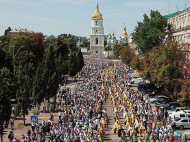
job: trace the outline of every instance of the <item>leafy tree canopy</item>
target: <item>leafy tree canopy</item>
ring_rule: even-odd
[[[126,64],[127,65],[129,65],[130,64],[132,60],[135,55],[135,51],[131,48],[128,46],[124,48],[121,50],[121,58],[122,62]]]
[[[4,122],[8,122],[10,120],[11,110],[11,105],[10,100],[12,95],[13,96],[14,94],[13,89],[15,86],[14,82],[13,78],[14,79],[13,75],[8,68],[2,68],[0,71],[0,128],[1,140],[2,142],[2,138],[4,126]]]
[[[120,44],[115,44],[113,48],[114,48],[115,52],[114,53],[116,57],[119,57],[121,53],[121,50],[125,47],[127,47],[127,43],[126,45]]]
[[[133,34],[133,39],[134,41],[137,45],[137,49],[141,55],[143,55],[148,51],[150,51],[153,47],[158,46],[159,46],[159,44],[163,42],[164,39],[166,34],[166,30],[167,30],[169,26],[167,24],[167,19],[161,15],[158,11],[152,11],[151,9],[150,17],[149,17],[145,14],[144,13],[144,18],[143,22],[138,22],[138,26],[135,28],[135,32]]]
[[[0,69],[4,68],[2,67],[6,67],[10,70],[13,70],[12,61],[12,60],[9,54],[8,54],[4,51],[1,49],[0,50]]]
[[[80,49],[78,49],[77,55],[78,61],[79,71],[81,71],[84,65],[84,62],[83,55]]]
[[[79,69],[78,63],[78,59],[76,53],[72,53],[71,55],[70,53],[69,62],[69,75],[72,77],[74,77],[77,73]]]
[[[180,69],[182,68],[181,63],[182,62],[184,61],[184,56],[181,50],[175,42],[168,41],[167,43],[153,48],[150,52],[147,53],[145,58],[143,59],[144,61],[144,69],[143,71],[144,77],[149,79],[150,81],[155,83],[159,85],[160,86],[166,87],[167,90],[171,92],[175,92],[173,91],[179,92],[180,90],[180,83],[176,80],[182,77],[182,75]]]

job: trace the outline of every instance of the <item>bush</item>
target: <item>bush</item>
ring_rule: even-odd
[[[40,110],[36,110],[32,113],[35,115],[39,115],[40,114]]]
[[[110,59],[116,59],[116,58],[115,54],[112,54],[107,57]]]

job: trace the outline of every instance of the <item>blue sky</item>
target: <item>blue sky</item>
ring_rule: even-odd
[[[56,36],[63,33],[70,33],[79,36],[84,36],[89,37],[90,32],[91,20],[91,16],[95,10],[97,0],[0,0],[0,35],[4,35],[4,30],[9,26],[14,29],[15,28],[26,28],[35,32],[41,32],[47,35],[52,35],[52,34]],[[190,0],[99,0],[100,11],[103,15],[104,22],[105,34],[107,34],[114,31],[117,37],[119,37],[123,31],[124,22],[126,23],[127,31],[129,34],[133,32],[136,25],[137,25],[137,21],[142,21],[144,13],[149,14],[151,9],[160,11],[164,15],[178,11],[177,10],[176,5],[178,5],[178,9],[183,11],[186,7],[190,7]]]

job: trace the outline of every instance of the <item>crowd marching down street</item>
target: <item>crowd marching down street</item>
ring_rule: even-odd
[[[125,65],[118,61],[109,60],[100,55],[92,54],[84,57],[85,65],[80,74],[82,79],[76,86],[75,91],[71,92],[71,90],[67,88],[61,87],[58,92],[53,104],[58,113],[59,118],[58,122],[54,120],[54,116],[52,114],[48,122],[43,121],[40,123],[33,125],[31,132],[29,130],[26,136],[22,135],[20,142],[31,141],[35,142],[40,141],[47,141],[47,135],[51,139],[48,141],[63,142],[103,142],[106,136],[106,130],[110,124],[110,116],[108,116],[107,111],[104,105],[107,101],[111,105],[115,122],[112,131],[119,137],[118,142],[170,142],[182,142],[182,138],[174,136],[174,130],[172,126],[172,122],[168,116],[162,111],[158,109],[153,109],[149,101],[149,97],[143,92],[139,92],[134,90],[128,86],[129,76]],[[18,141],[17,139],[10,136],[9,140]],[[14,133],[15,132],[11,132],[13,137]]]

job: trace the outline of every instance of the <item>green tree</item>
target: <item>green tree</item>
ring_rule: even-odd
[[[181,66],[181,62],[184,62],[184,56],[181,50],[178,46],[177,43],[171,41],[167,41],[165,44],[161,44],[160,46],[155,47],[149,52],[146,55],[143,59],[144,60],[143,69],[143,73],[144,77],[148,79],[152,82],[156,84],[161,87],[165,87],[165,89],[174,94],[180,91],[181,86],[178,80],[179,79],[182,77],[181,68],[183,68],[183,66]]]
[[[55,96],[59,85],[59,78],[60,78],[62,74],[67,74],[68,72],[68,62],[67,60],[63,60],[64,57],[63,57],[61,52],[56,50],[54,51],[52,46],[49,46],[47,49],[45,56],[42,63],[38,66],[36,73],[34,77],[33,85],[32,98],[34,102],[39,104],[42,102],[43,98],[45,98],[49,100],[51,96],[52,97]],[[60,53],[58,57],[56,57],[57,52],[59,52]],[[61,46],[60,48],[62,48]]]
[[[69,52],[68,44],[66,40],[59,38],[57,38],[56,43],[56,47],[55,48],[56,52],[56,56],[58,59],[60,54],[61,55],[61,59],[64,60],[68,60],[68,56]]]
[[[143,22],[138,22],[138,26],[135,28],[135,32],[133,34],[133,39],[134,41],[137,45],[137,49],[141,55],[143,55],[148,51],[150,51],[153,47],[157,46],[164,41],[167,29],[170,30],[169,26],[167,24],[167,19],[161,15],[158,11],[153,11],[151,10],[150,14],[150,18],[145,14],[144,13],[144,18]]]
[[[45,87],[46,82],[46,78],[44,74],[43,65],[41,62],[40,64],[39,64],[34,77],[33,82],[32,95],[32,99],[35,105],[38,103],[40,105],[43,100],[44,97],[45,99],[46,92],[45,94],[46,89],[46,85]]]
[[[32,69],[30,73],[30,74],[34,75],[36,70],[36,66],[35,68],[36,64],[35,66],[33,64],[36,62],[34,61],[35,55],[34,56],[33,52],[30,52],[24,48],[22,49],[18,52],[18,54],[13,61],[15,66],[15,71],[16,71],[18,67],[19,69],[19,65],[23,65],[27,64],[32,63]]]
[[[69,72],[69,60],[65,60],[62,64],[62,69],[63,67],[62,73],[63,75],[67,75]]]
[[[2,68],[0,71],[0,129],[1,141],[3,141],[3,136],[2,138],[4,127],[4,122],[8,122],[10,120],[11,110],[11,104],[10,100],[12,95],[13,97],[15,93],[14,90],[15,85],[14,82],[14,77],[13,75],[8,68]]]
[[[33,58],[34,61],[33,61],[35,65],[35,69],[36,67],[37,69],[38,63],[41,63],[43,59],[44,55],[44,41],[43,43],[44,39],[44,35],[41,33],[29,33],[28,35],[30,39],[31,43],[31,44],[28,48],[29,52],[32,52],[34,56],[34,60]]]
[[[121,55],[121,51],[123,48],[128,46],[128,44],[115,44],[113,48],[114,48],[115,52],[114,53],[117,58]]]
[[[84,41],[83,44],[84,42],[84,47],[86,47],[86,48],[90,46],[90,42],[88,41]]]
[[[47,51],[43,61],[43,70],[44,70],[43,72],[44,76],[46,79],[46,81],[44,85],[46,86],[46,97],[49,101],[50,97],[51,97],[55,96],[59,85],[59,75],[58,71],[59,73],[57,66],[58,68],[58,66],[55,56],[55,51],[53,51],[53,47],[51,46],[50,46]]]
[[[137,55],[135,55],[132,60],[130,64],[132,69],[137,70],[141,70],[142,68],[142,61],[141,61],[139,56]]]
[[[44,58],[42,63],[38,66],[36,73],[34,77],[33,85],[32,98],[34,102],[40,104],[44,98],[48,99],[49,101],[50,97],[51,97],[55,96],[59,85],[59,78],[62,74],[64,71],[64,67],[67,70],[67,64],[65,66],[66,61],[62,60],[61,55],[60,53],[58,58],[56,58],[56,51],[54,51],[52,46],[51,46],[47,48],[46,54]],[[67,73],[69,71],[67,71],[65,72]]]
[[[33,67],[32,63],[28,63],[28,64],[23,65],[25,66],[19,65],[16,72],[17,83],[18,87],[16,94],[17,92],[17,102],[18,106],[16,110],[16,113],[17,115],[22,114],[22,115],[24,119],[24,126],[25,124],[25,117],[28,113],[28,109],[30,108],[31,102],[31,98],[32,97],[31,95],[33,75],[32,77],[31,74],[30,75],[32,69],[32,65]]]
[[[78,57],[77,59],[76,53],[71,53],[69,59],[69,75],[72,77],[74,77],[77,73],[79,70],[78,61]]]
[[[69,35],[65,34],[62,34],[58,36],[57,39],[59,40],[66,41],[67,44],[70,51],[71,49],[72,52],[76,52],[77,50],[76,46],[77,40],[78,39],[73,37],[75,36],[68,34]]]
[[[131,48],[128,46],[124,48],[121,50],[121,59],[124,64],[129,65],[130,65],[130,64],[132,60],[135,55],[135,51]]]
[[[4,66],[5,67],[11,70],[12,71],[13,70],[12,65],[12,60],[9,54],[8,54],[4,51],[1,49],[0,50],[0,68],[1,70]]]
[[[11,37],[7,36],[0,36],[0,46],[1,44],[0,48],[2,48],[6,51],[8,48],[9,42],[10,44]]]
[[[4,35],[5,36],[7,36],[7,34],[10,30],[11,32],[11,27],[9,27],[5,30]]]
[[[44,39],[44,46],[47,48],[49,45],[56,46],[56,42],[57,38],[54,36],[52,35]],[[45,50],[46,50],[46,49],[45,48]]]
[[[23,33],[21,32],[18,36],[11,38],[8,51],[11,56],[13,56],[13,51],[14,53],[14,55],[18,52],[18,54],[15,59],[18,62],[14,64],[16,65],[16,66],[20,64],[20,61],[25,61],[25,54],[27,54],[27,58],[26,62],[29,63],[29,62],[33,63],[33,70],[35,71],[37,69],[38,65],[38,63],[42,62],[42,60],[44,56],[44,47],[43,40],[44,42],[44,37],[42,33],[28,33],[30,32]],[[22,52],[22,51],[26,51],[25,52],[23,55],[19,56]],[[21,47],[23,47],[19,52],[18,51]],[[18,58],[19,58],[18,61],[17,58]],[[28,61],[29,60],[31,61]]]
[[[77,54],[78,61],[79,71],[81,71],[84,65],[84,62],[83,55],[80,49],[78,49]]]
[[[30,49],[31,47],[31,43],[32,41],[30,40],[29,33],[25,33],[21,32],[18,36],[14,37],[11,38],[10,41],[8,49],[9,54],[12,56],[13,52],[13,46],[14,48],[14,53],[16,53],[19,49],[19,48],[23,46],[25,49],[26,51],[26,49]]]
[[[108,47],[107,45],[104,49],[105,51],[109,51],[110,49],[109,45]]]

